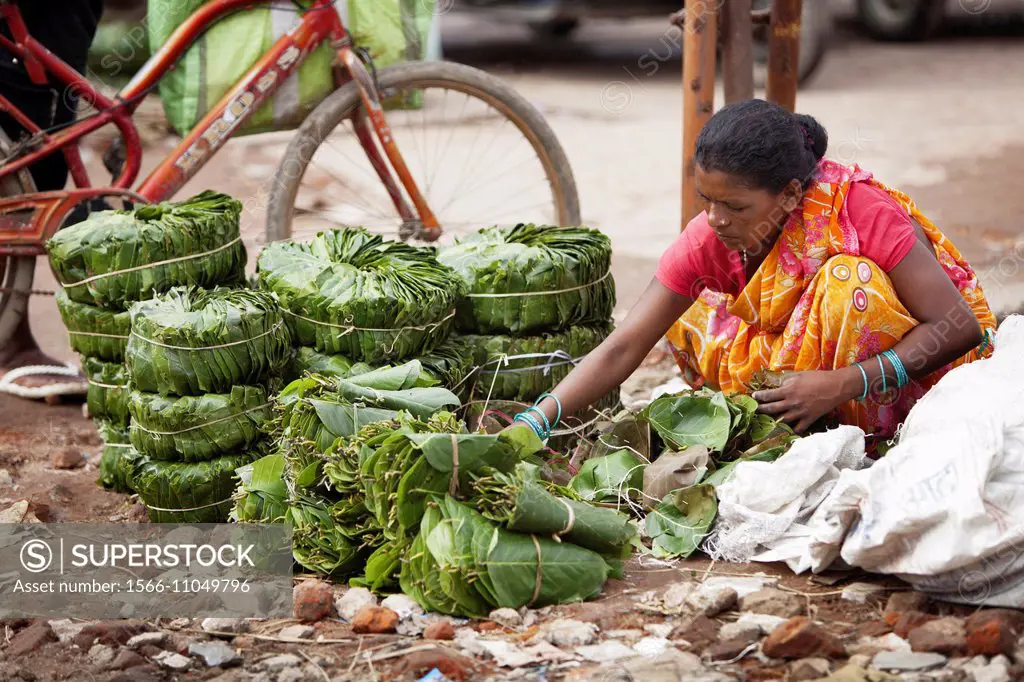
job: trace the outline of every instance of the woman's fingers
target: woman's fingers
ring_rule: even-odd
[[[759,404],[757,411],[760,413],[766,414],[778,417],[792,409],[792,405],[787,401],[784,400],[776,402],[768,402]]]
[[[775,402],[784,399],[788,393],[784,388],[780,387],[780,388],[760,390],[752,394],[753,398],[760,403],[764,402],[765,403]]]

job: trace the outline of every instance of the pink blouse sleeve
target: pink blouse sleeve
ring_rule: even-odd
[[[883,271],[888,272],[895,268],[909,252],[917,239],[913,222],[905,210],[883,190],[866,183],[853,183],[845,200],[848,215],[858,237],[861,255],[875,262]]]
[[[666,287],[677,294],[695,299],[699,293],[693,291],[694,284],[701,275],[702,269],[699,259],[701,252],[700,247],[702,228],[709,229],[706,221],[697,216],[688,224],[686,229],[677,237],[661,257],[655,275],[656,279]]]

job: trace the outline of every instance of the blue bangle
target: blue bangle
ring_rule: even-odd
[[[544,411],[535,405],[527,408],[526,412],[534,411],[540,416],[543,421],[546,432],[550,433],[552,427],[550,422]]]
[[[539,406],[542,401],[546,398],[550,398],[555,401],[557,408],[557,415],[554,421],[556,425],[561,422],[561,419],[563,410],[561,401],[558,397],[551,393],[543,393],[535,402],[534,406]]]
[[[888,350],[882,353],[892,364],[897,375],[897,387],[901,387],[909,383],[909,376],[905,369],[902,362],[896,353],[892,350]]]
[[[855,365],[861,372],[864,384],[864,388],[862,393],[858,400],[863,401],[867,397],[868,391],[868,380],[866,371],[863,367],[860,362],[855,363]]]
[[[546,440],[547,435],[540,423],[531,415],[525,412],[516,415],[513,421],[521,421],[529,425],[536,435],[542,440]]]
[[[875,357],[877,357],[879,363],[881,375],[882,385],[881,393],[885,393],[887,390],[887,383],[884,364],[881,355]]]

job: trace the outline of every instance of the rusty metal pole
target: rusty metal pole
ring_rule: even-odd
[[[754,97],[753,64],[753,28],[751,16],[752,0],[725,0],[720,12],[722,42],[722,67],[725,102],[729,104],[750,99]]]
[[[713,113],[716,69],[717,14],[714,4],[705,0],[685,0],[683,12],[683,135],[682,230],[700,211],[694,179],[694,154],[698,135]]]
[[[766,98],[791,111],[795,110],[796,97],[799,74],[799,54],[802,0],[773,0],[769,29],[769,55],[766,91]]]

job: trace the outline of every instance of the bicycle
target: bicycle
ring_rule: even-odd
[[[370,71],[331,0],[311,0],[306,8],[288,4],[288,11],[300,10],[300,21],[276,42],[133,191],[141,167],[142,145],[131,117],[147,94],[207,29],[232,13],[263,6],[281,7],[276,0],[210,0],[190,16],[117,94],[109,98],[84,77],[32,39],[13,0],[0,0],[0,21],[7,25],[11,38],[0,34],[0,45],[22,60],[33,83],[46,84],[50,75],[87,101],[96,112],[57,130],[41,130],[0,93],[0,105],[32,134],[15,142],[0,130],[0,345],[6,343],[27,311],[36,257],[45,254],[44,243],[62,227],[77,205],[99,199],[121,206],[170,199],[297,70],[311,51],[326,41],[336,53],[335,88],[297,128],[281,160],[267,207],[266,239],[290,239],[297,216],[389,230],[401,237],[430,243],[459,228],[528,221],[533,207],[498,221],[472,205],[464,221],[442,221],[439,215],[460,201],[479,196],[479,159],[470,159],[476,183],[470,191],[429,173],[431,147],[403,144],[400,152],[397,136],[409,141],[418,119],[426,136],[428,112],[436,115],[439,104],[432,91],[445,92],[441,110],[447,109],[449,91],[459,93],[480,104],[495,112],[502,128],[509,123],[525,140],[543,174],[541,193],[547,196],[538,206],[553,209],[551,216],[534,221],[566,226],[581,223],[574,177],[564,151],[539,111],[503,81],[472,67],[444,61],[401,64]],[[125,148],[122,159],[106,164],[113,177],[109,186],[93,188],[77,145],[81,138],[109,124],[115,125]],[[321,151],[331,163],[325,177],[339,181],[351,201],[340,208],[300,202],[298,193]],[[59,151],[64,153],[75,189],[38,193],[26,168],[40,158]],[[337,177],[338,149],[347,145],[361,150],[359,161],[371,182]],[[383,195],[383,225],[367,225],[373,214],[361,206],[375,190]],[[418,92],[420,107],[385,111],[381,103]],[[427,195],[443,188],[454,194],[448,204],[431,206]],[[429,178],[415,177],[406,159],[418,155]],[[463,131],[443,118],[439,131],[451,140]],[[350,127],[355,140],[338,141],[336,133]],[[504,155],[497,163],[511,172],[510,157]]]

